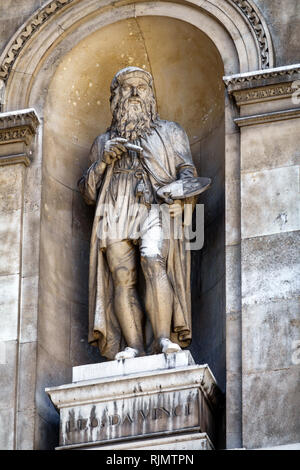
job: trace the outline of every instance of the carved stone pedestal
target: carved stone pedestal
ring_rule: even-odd
[[[73,367],[73,383],[61,386],[48,388],[45,390],[60,413],[60,424],[59,449],[178,449],[213,449],[215,441],[216,414],[218,390],[215,379],[207,365],[196,365],[189,351],[183,351],[179,353],[167,355],[162,354],[125,360]]]

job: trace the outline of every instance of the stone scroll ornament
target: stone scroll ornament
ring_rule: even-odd
[[[265,30],[263,25],[259,17],[257,12],[248,0],[231,0],[244,14],[249,22],[256,37],[259,47],[261,59],[261,68],[264,69],[268,68],[270,63],[269,56],[269,48]]]
[[[0,70],[0,79],[6,82],[9,76],[11,70],[19,54],[27,42],[40,28],[43,25],[55,14],[65,6],[71,4],[75,0],[53,0],[43,7],[29,19],[18,33],[8,50],[4,59],[2,62]]]
[[[176,123],[160,119],[157,114],[152,75],[145,70],[135,67],[128,67],[119,71],[112,80],[110,101],[112,116],[111,126],[105,133],[98,136],[92,146],[90,154],[90,166],[77,184],[86,203],[96,206],[90,250],[89,297],[89,341],[99,347],[101,354],[109,359],[125,359],[156,353],[176,353],[191,343],[190,252],[186,248],[186,236],[176,237],[170,227],[187,222],[182,216],[185,206],[195,207],[196,197],[210,186],[211,179],[198,177],[192,158],[189,142],[185,131]],[[144,279],[144,289],[140,284],[140,279]]]

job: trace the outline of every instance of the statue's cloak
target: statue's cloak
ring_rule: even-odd
[[[90,250],[89,281],[89,343],[99,346],[101,354],[109,359],[113,359],[118,352],[125,347],[125,343],[118,320],[115,314],[113,304],[113,296],[114,290],[112,277],[106,261],[105,251],[101,250],[97,234],[97,230],[100,217],[97,208],[104,202],[105,190],[109,183],[107,179],[109,175],[108,166],[103,176],[97,176],[95,169],[96,162],[102,159],[105,142],[111,137],[109,131],[96,138],[90,152],[91,166],[77,184],[87,204],[97,204],[91,237]],[[191,176],[196,176],[196,171],[193,163],[188,139],[186,133],[177,123],[159,120],[157,126],[153,129],[151,134],[141,138],[139,144],[143,149],[143,165],[148,173],[154,193],[162,186],[178,179],[190,169]],[[171,340],[177,342],[183,347],[188,346],[191,340],[191,310],[190,277],[190,251],[186,250],[184,240],[171,238],[169,245],[169,251],[167,261],[167,273],[174,292],[173,310],[171,332]],[[148,339],[152,336],[147,323]]]

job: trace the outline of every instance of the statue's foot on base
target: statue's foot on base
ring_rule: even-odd
[[[181,351],[181,349],[179,345],[170,341],[168,338],[162,338],[160,341],[161,351],[166,354],[175,353]]]
[[[136,357],[138,354],[138,350],[135,349],[130,347],[127,347],[123,350],[116,354],[115,359],[115,360],[128,359]]]

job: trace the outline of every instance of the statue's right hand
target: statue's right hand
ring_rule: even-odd
[[[124,145],[127,141],[127,139],[119,137],[117,137],[107,141],[105,144],[104,149],[103,159],[105,163],[109,165],[110,164],[117,159],[121,159],[122,153],[126,153],[126,149]]]

